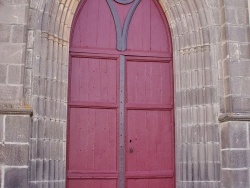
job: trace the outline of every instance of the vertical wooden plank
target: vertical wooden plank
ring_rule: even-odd
[[[80,70],[79,67],[80,67],[79,63],[79,59],[77,58],[72,58],[72,72],[74,72],[73,76],[72,74],[71,82],[71,86],[70,90],[71,94],[71,101],[78,101],[79,99],[79,87],[78,87],[80,84],[79,79],[78,79],[80,74],[79,71]]]
[[[86,31],[87,26],[88,28],[88,15],[90,14],[88,10],[89,5],[91,2],[87,0],[85,4],[85,5],[82,10],[79,14],[80,14],[78,19],[79,21],[80,22],[76,24],[78,25],[79,23],[79,31],[78,35],[75,35],[74,38],[75,39],[79,42],[81,47],[86,46],[87,37],[85,33]],[[73,46],[75,46],[74,43]]]
[[[128,35],[128,42],[129,40],[128,49],[131,50],[142,49],[143,39],[143,29],[142,17],[144,16],[143,13],[143,5],[140,3],[137,8],[131,21],[129,30]]]
[[[112,20],[112,16],[106,1],[104,0],[100,0],[99,3],[100,3],[98,13],[99,11],[98,24],[97,43],[97,47],[100,48],[111,48],[115,49],[115,41],[111,38],[115,38],[115,33],[111,31],[113,31],[115,30],[114,25],[114,21]],[[109,27],[106,26],[109,25]]]
[[[135,111],[129,110],[127,112],[127,116],[126,133],[126,155],[129,157],[126,157],[126,170],[131,171],[135,171],[137,170],[136,166],[137,160],[137,146],[138,138],[136,134],[137,130],[136,132],[137,127],[136,124],[136,119],[137,117]],[[131,154],[130,148],[131,149],[133,150]]]
[[[150,51],[150,29],[151,25],[149,24],[150,22],[150,18],[151,20],[150,15],[151,17],[150,12],[150,8],[151,0],[144,0],[144,4],[143,2],[142,5],[141,4],[143,10],[142,21],[141,20],[142,24],[143,33],[142,36],[143,37],[142,44],[142,50],[145,51]]]
[[[79,69],[80,73],[79,77],[77,78],[79,83],[79,87],[80,93],[79,99],[78,101],[86,100],[87,102],[88,98],[88,91],[87,93],[88,89],[89,78],[88,74],[89,76],[88,67],[88,59],[86,58],[81,58],[80,61],[80,65]]]
[[[127,62],[126,73],[127,77],[126,78],[126,86],[127,86],[126,90],[127,96],[126,94],[128,104],[130,102],[135,102],[136,98],[136,90],[137,76],[137,72],[136,72],[137,70],[135,64],[131,62]]]
[[[146,69],[145,64],[141,63],[137,63],[137,68],[136,68],[138,76],[137,75],[136,89],[137,87],[136,97],[136,101],[134,101],[139,103],[143,102],[143,99],[145,99],[145,90],[146,86],[145,85],[146,76],[145,72],[146,74]]]
[[[167,39],[167,35],[163,20],[154,2],[152,2],[151,5],[151,42],[151,51],[160,51],[165,52],[163,51],[168,51],[167,44],[168,46]]]
[[[117,89],[118,85],[117,82],[118,78],[116,77],[118,77],[117,72],[117,67],[119,67],[116,62],[117,61],[112,60],[112,62],[109,61],[111,60],[107,60],[107,84],[109,100],[107,101],[111,102],[115,102],[113,103],[117,102]]]

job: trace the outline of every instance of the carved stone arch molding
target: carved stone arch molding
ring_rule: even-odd
[[[220,145],[218,115],[219,111],[218,87],[219,75],[218,63],[221,59],[218,52],[221,48],[219,18],[220,5],[215,1],[185,0],[159,0],[170,24],[172,36],[174,63],[175,97],[176,153],[176,177],[177,187],[205,187],[219,187],[220,181]],[[68,68],[69,44],[70,29],[74,15],[80,0],[33,0],[30,4],[30,11],[28,29],[27,61],[33,66],[26,66],[26,77],[32,77],[32,86],[25,87],[26,103],[32,105],[34,110],[31,140],[30,165],[30,185],[45,184],[52,184],[61,187],[65,185],[65,163],[66,136]],[[115,0],[119,3],[132,3],[132,0]]]

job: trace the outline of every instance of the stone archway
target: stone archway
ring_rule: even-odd
[[[218,67],[220,46],[219,17],[219,4],[216,0],[207,2],[194,0],[186,1],[159,0],[169,20],[173,39],[174,57],[175,91],[176,143],[176,176],[177,186],[181,187],[185,185],[198,186],[205,184],[211,186],[218,186],[220,181],[220,151],[219,130],[217,117],[219,112],[218,87]],[[65,152],[66,128],[67,84],[69,36],[72,19],[80,0],[39,0],[30,2],[30,18],[28,36],[28,56],[33,62],[32,73],[33,87],[26,91],[26,103],[30,103],[34,109],[31,143],[30,167],[31,171],[31,184],[57,184],[63,187],[65,179]],[[27,79],[30,74],[26,74]]]

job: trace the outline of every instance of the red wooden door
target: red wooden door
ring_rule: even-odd
[[[67,147],[67,188],[173,188],[175,184],[174,137],[173,104],[172,55],[171,39],[168,24],[156,0],[83,0],[76,13],[73,24],[70,47],[68,114]]]

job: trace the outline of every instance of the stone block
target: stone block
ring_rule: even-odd
[[[23,66],[21,65],[9,65],[8,70],[8,76],[7,80],[8,84],[21,84],[23,81]]]
[[[54,170],[55,172],[54,167],[55,167],[54,160],[49,160],[49,175],[50,179],[54,179],[55,177],[55,173]]]
[[[0,64],[22,64],[24,62],[23,59],[25,50],[25,46],[22,44],[12,44],[4,43],[0,45],[0,55],[1,59],[0,60]]]
[[[250,96],[250,79],[243,79],[242,82],[242,95],[246,96]]]
[[[23,95],[23,87],[19,86],[0,85],[0,103],[3,104],[15,104],[20,103],[22,95]]]
[[[248,164],[248,159],[247,154],[248,156],[247,150],[225,150],[227,151],[222,151],[222,164],[223,168],[243,168],[247,166]]]
[[[29,172],[30,176],[31,177],[29,177],[31,181],[35,181],[36,179],[36,160],[30,160]]]
[[[224,188],[245,188],[249,187],[249,177],[248,170],[222,170],[222,180],[221,187]]]
[[[246,148],[247,146],[247,123],[241,122],[226,122],[228,123],[223,123],[221,127],[221,144],[222,148]]]
[[[230,40],[236,42],[244,42],[248,40],[247,38],[248,34],[247,28],[246,27],[234,26],[228,26],[227,29],[228,33],[227,40]]]
[[[236,9],[238,21],[238,24],[248,24],[248,12],[246,8],[245,7],[243,8]]]
[[[29,0],[1,0],[1,3],[4,4],[8,4],[12,5],[17,4],[28,4],[29,2]]]
[[[37,160],[36,163],[36,180],[41,181],[43,180],[43,160]]]
[[[4,164],[10,166],[19,166],[28,165],[28,154],[29,152],[28,147],[29,149],[28,145],[20,145],[10,144],[6,144],[4,145],[0,145],[0,164]]]
[[[0,17],[1,23],[18,24],[26,24],[27,22],[27,14],[28,6],[22,5],[3,5],[5,6],[0,6]]]
[[[242,108],[243,110],[242,105],[242,97],[233,96],[231,99],[232,99],[231,103],[232,101],[231,107],[232,105],[232,111],[236,113],[241,112],[242,112]],[[234,87],[235,86],[231,85],[232,89],[232,91],[236,91],[238,89],[233,89]],[[241,84],[236,87],[236,88],[240,88],[239,87]]]
[[[37,158],[42,159],[43,159],[44,155],[44,141],[39,139],[37,142]]]
[[[27,49],[26,54],[26,62],[25,66],[28,68],[32,68],[33,54],[33,49]]]
[[[44,175],[43,179],[45,180],[49,180],[50,179],[49,174],[49,160],[44,160],[43,167],[43,173]]]
[[[226,20],[228,23],[235,24],[237,23],[236,18],[236,13],[235,8],[231,7],[226,7],[225,10],[225,14]]]
[[[11,29],[11,25],[7,24],[0,24],[0,42],[9,42],[10,40]]]
[[[31,0],[30,5],[30,6],[32,9],[43,10],[44,8],[45,1],[42,1],[38,0],[40,1],[36,0]]]
[[[240,45],[240,57],[243,59],[250,59],[250,44],[244,44]]]
[[[30,149],[31,147],[31,158],[36,159],[37,157],[37,140],[35,139],[31,139],[30,144],[31,144]]]
[[[27,67],[24,71],[24,76],[25,74],[24,81],[24,86],[30,88],[32,87],[32,69],[27,69]]]
[[[5,138],[7,142],[29,142],[30,136],[30,117],[26,116],[7,116],[6,119],[5,134]]]
[[[249,77],[250,67],[250,60],[246,61],[241,61],[240,64],[240,68],[241,76],[245,77]]]
[[[7,65],[1,65],[0,63],[0,84],[5,84],[7,79]]]
[[[26,25],[13,25],[12,30],[11,38],[11,42],[16,43],[24,43],[26,41],[26,37],[27,27]]]
[[[2,115],[0,115],[0,142],[4,141],[3,140],[3,132],[4,122],[4,118],[6,118]]]
[[[224,2],[225,6],[232,7],[242,7],[243,8],[247,7],[247,1],[245,0],[236,0],[238,1],[232,0],[224,0]]]
[[[8,168],[5,170],[4,181],[4,187],[7,188],[27,188],[28,186],[28,169],[26,168]]]
[[[248,138],[249,146],[250,148],[250,135],[248,134]],[[250,132],[250,122],[248,125],[248,132],[249,134]],[[250,160],[249,163],[250,165]],[[249,156],[250,158],[250,155]]]

